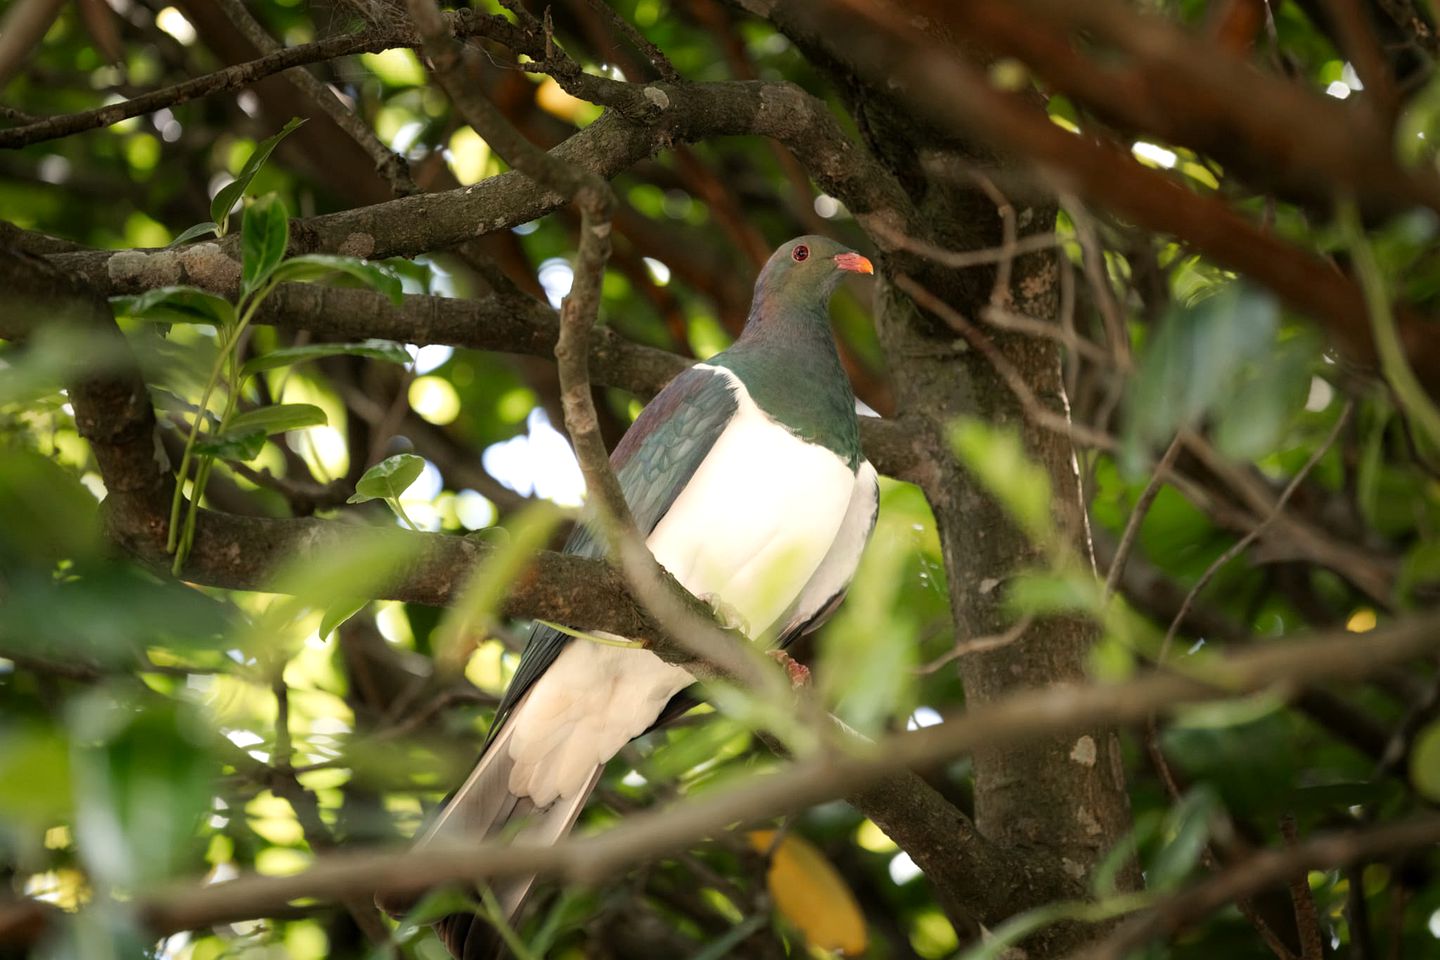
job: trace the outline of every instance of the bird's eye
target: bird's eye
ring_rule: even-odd
[[[803,244],[799,244],[792,251],[792,259],[799,263],[809,258],[810,252],[808,246]]]

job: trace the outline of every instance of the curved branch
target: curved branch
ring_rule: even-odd
[[[847,137],[823,102],[790,83],[726,81],[713,83],[653,84],[643,88],[648,110],[643,120],[612,110],[550,151],[555,158],[572,167],[608,179],[674,144],[730,135],[758,135],[772,138],[792,149],[826,191],[840,199],[862,224],[877,223],[871,234],[878,238],[913,232],[913,206],[891,176]],[[408,197],[291,222],[291,254],[330,252],[376,259],[429,252],[523,224],[559,209],[570,199],[515,170],[460,189]],[[100,290],[107,290],[141,251],[87,251],[56,255],[55,263],[80,274]],[[238,238],[228,238],[219,245],[238,260]]]
[[[366,52],[376,53],[399,46],[413,46],[417,40],[411,32],[386,30],[334,36],[310,43],[282,49],[249,62],[235,65],[116,103],[88,111],[58,116],[0,131],[0,148],[17,148],[115,124],[125,120],[212,94],[246,86],[256,81],[298,66]],[[502,19],[470,14],[453,18],[453,28],[462,35],[486,35],[491,32],[502,32],[510,25]]]
[[[1359,645],[1353,635],[1340,630],[1307,641],[1267,644],[1244,654],[1212,660],[1202,680],[1157,672],[1121,684],[1057,687],[1019,692],[998,701],[971,707],[963,716],[921,730],[890,736],[863,756],[821,757],[794,763],[781,772],[717,790],[675,806],[627,817],[621,825],[593,836],[568,840],[551,847],[473,843],[403,854],[356,852],[325,857],[306,872],[287,877],[248,876],[222,884],[177,886],[140,902],[140,912],[157,934],[266,916],[297,897],[331,900],[369,893],[377,887],[409,893],[442,883],[536,873],[588,884],[609,879],[624,868],[671,853],[733,826],[795,810],[874,786],[907,766],[925,766],[968,753],[977,747],[1014,744],[1097,725],[1116,726],[1137,722],[1147,714],[1287,685],[1368,676],[1387,664],[1401,663],[1440,649],[1440,619],[1431,613],[1374,631]],[[1250,860],[1254,874],[1238,869],[1203,885],[1205,908],[1270,884],[1301,866],[1349,862],[1368,850],[1405,849],[1434,842],[1440,818],[1425,816],[1363,834],[1340,834]],[[991,924],[1014,914],[1019,902],[1010,869],[966,856],[966,845],[957,845],[956,856],[969,860],[971,894],[982,920]],[[1177,918],[1162,907],[1156,927],[1144,920],[1144,935],[1124,943],[1142,942]],[[1175,898],[1183,922],[1190,901]]]

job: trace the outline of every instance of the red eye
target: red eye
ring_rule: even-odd
[[[807,245],[801,244],[795,247],[792,251],[792,259],[798,262],[802,262],[809,258],[810,252]]]

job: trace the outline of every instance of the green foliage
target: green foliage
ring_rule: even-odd
[[[280,131],[257,145],[234,180],[219,190],[211,201],[211,219],[217,226],[215,232],[217,236],[224,236],[228,231],[229,216],[235,204],[243,195],[278,144],[305,121],[301,118],[292,118]]]
[[[1001,501],[1024,531],[1036,541],[1047,541],[1053,536],[1052,497],[1049,477],[1042,467],[1029,460],[1017,432],[993,426],[977,419],[964,418],[951,425],[950,440],[955,452],[991,495]]]
[[[504,594],[537,549],[563,543],[565,511],[504,487],[503,453],[548,481],[536,411],[558,407],[544,370],[507,354],[431,348],[418,365],[399,342],[337,342],[253,322],[276,284],[313,281],[370,288],[397,304],[403,292],[466,297],[494,289],[452,251],[380,264],[326,255],[283,256],[292,222],[377,202],[384,188],[364,154],[276,152],[297,121],[276,132],[267,84],[196,99],[108,127],[6,153],[0,192],[5,221],[96,249],[182,245],[214,236],[242,262],[243,289],[168,287],[113,301],[159,416],[159,444],[179,481],[170,529],[180,570],[201,507],[259,517],[311,516],[355,536],[334,552],[323,535],[254,592],[194,586],[135,563],[102,534],[114,505],[68,388],[122,361],[56,315],[36,317],[25,342],[0,342],[0,865],[12,898],[36,896],[69,908],[36,958],[376,957],[345,910],[298,900],[283,918],[197,930],[160,948],[137,923],[132,905],[165,884],[303,869],[324,846],[397,845],[468,771],[529,622],[506,617]],[[1292,642],[1317,629],[1367,630],[1435,604],[1440,590],[1440,517],[1432,411],[1393,357],[1391,300],[1427,316],[1440,305],[1438,221],[1428,210],[1328,220],[1325,202],[1295,204],[1177,144],[1159,144],[1176,155],[1169,176],[1365,281],[1384,377],[1356,368],[1266,294],[1172,238],[1149,236],[1108,215],[1092,216],[1134,361],[1070,359],[1066,384],[1076,423],[1115,437],[1116,454],[1080,446],[1078,465],[1103,574],[1162,449],[1189,428],[1271,501],[1321,445],[1348,400],[1353,418],[1291,500],[1284,517],[1197,593],[1162,669],[1198,673],[1217,652]],[[995,927],[988,942],[962,945],[926,882],[907,881],[898,847],[853,809],[837,802],[794,814],[782,826],[813,845],[858,896],[871,928],[867,958],[993,956],[1047,923],[1121,917],[1202,880],[1201,846],[1280,847],[1279,817],[1294,815],[1300,835],[1398,819],[1440,800],[1440,736],[1426,703],[1434,665],[1418,660],[1380,685],[1345,681],[1321,690],[1368,723],[1350,730],[1280,688],[1163,716],[1157,744],[1188,791],[1171,797],[1135,730],[1118,730],[1136,827],[1081,883],[1093,902],[1053,904]],[[979,495],[994,496],[1036,546],[1034,567],[997,576],[942,553],[935,520],[919,488],[885,480],[875,544],[835,619],[791,650],[814,669],[814,698],[877,737],[966,710],[945,560],[986,588],[958,602],[996,605],[1007,626],[1059,616],[1096,624],[1089,679],[1113,682],[1152,668],[1180,599],[1265,511],[1183,451],[1176,470],[1202,489],[1163,485],[1137,532],[1119,595],[1109,598],[1051,509],[1056,492],[1015,429],[963,418],[947,436]],[[602,322],[630,341],[705,358],[739,334],[753,273],[748,250],[818,228],[869,250],[857,222],[760,139],[725,138],[663,153],[614,179],[623,206],[602,298]],[[759,860],[718,832],[713,841],[592,888],[544,892],[513,937],[537,957],[577,958],[620,919],[630,934],[658,924],[684,956],[806,951],[794,926],[774,920]],[[582,830],[755,776],[780,765],[751,728],[784,719],[797,750],[823,746],[785,700],[724,699],[638,741],[608,768]],[[227,62],[204,34],[186,44],[152,23],[165,4],[128,4],[118,63],[92,37],[79,4],[64,4],[52,30],[5,87],[5,105],[43,118],[93,108]],[[353,114],[406,155],[422,187],[499,173],[506,165],[458,119],[412,50],[396,50],[303,67],[342,91]],[[1336,954],[1430,956],[1440,892],[1431,851],[1396,861],[1307,875]],[[661,0],[619,0],[614,6],[694,80],[729,80],[733,64],[828,98],[849,134],[864,139],[824,72],[762,19],[734,15],[729,34]],[[453,612],[386,600],[396,575],[427,561],[397,524],[482,538],[496,550]],[[1353,80],[1354,68],[1299,4],[1278,4],[1252,61],[1318,90]],[[595,119],[598,107],[564,100],[539,75],[513,74],[500,99],[529,136],[550,145]],[[522,290],[574,253],[573,223],[552,216],[484,241]],[[1395,150],[1422,177],[1432,174],[1440,135],[1440,85],[1426,66],[1403,85]],[[866,399],[886,394],[869,287],[839,292],[831,318]],[[1237,910],[1203,917],[1148,955],[1187,959],[1272,956]],[[247,8],[286,47],[363,26],[348,6],[258,0]],[[1059,218],[1059,254],[1078,283],[1066,333],[1111,351],[1079,254],[1074,215]],[[475,901],[453,892],[429,897],[394,932],[400,955],[433,960],[439,947],[424,921]],[[594,75],[626,70],[557,5],[554,40]],[[1376,598],[1305,551],[1317,538],[1387,576],[1392,594]],[[634,418],[645,398],[609,388],[596,392],[608,437]],[[968,758],[925,772],[948,797],[969,805],[975,766]],[[454,396],[456,410],[434,423],[406,392],[415,375]],[[1208,30],[1213,4],[1187,0],[1153,9]],[[1048,97],[1055,120],[1089,130],[1094,116],[1062,96]],[[274,787],[283,754],[299,773],[298,810]],[[1147,880],[1138,895],[1118,890],[1131,857]],[[1382,762],[1356,733],[1377,733],[1398,752]],[[1369,910],[1372,943],[1350,919],[1359,904]]]
[[[1225,285],[1193,306],[1174,307],[1166,314],[1141,359],[1134,383],[1127,434],[1127,450],[1134,464],[1144,451],[1167,445],[1178,430],[1197,426],[1204,417],[1213,415],[1218,419],[1217,440],[1224,452],[1237,457],[1257,456],[1274,445],[1308,382],[1308,358],[1300,344],[1286,349],[1277,357],[1270,353],[1280,315],[1272,297],[1237,283]]]

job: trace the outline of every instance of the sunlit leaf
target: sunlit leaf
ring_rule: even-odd
[[[348,503],[361,503],[377,499],[398,499],[408,487],[415,482],[423,471],[425,462],[423,458],[410,454],[399,454],[390,457],[370,467],[356,484],[356,493],[347,499]]]
[[[216,235],[219,229],[218,223],[212,221],[207,221],[190,226],[167,245],[172,248],[179,246],[191,240],[208,235]]]
[[[1440,801],[1440,721],[1434,721],[1424,727],[1416,737],[1410,755],[1410,778],[1417,791],[1432,801]]]
[[[242,253],[242,288],[250,293],[268,281],[284,255],[289,237],[288,210],[278,196],[272,194],[254,200],[247,204],[243,214],[241,243]]]
[[[305,121],[298,117],[292,119],[276,134],[259,143],[246,162],[236,179],[220,189],[211,201],[211,219],[222,227],[218,232],[223,235],[230,211],[278,144]]]
[[[822,950],[837,951],[846,956],[857,956],[865,952],[869,940],[863,912],[845,881],[820,851],[802,837],[790,831],[775,846],[767,876],[767,885],[777,909],[788,921],[803,933],[808,943]],[[759,830],[747,834],[753,849],[763,853],[772,849],[776,837],[775,831]]]
[[[994,426],[974,418],[961,418],[951,426],[950,439],[953,448],[966,467],[1009,512],[1024,530],[1037,541],[1049,541],[1054,529],[1051,513],[1051,489],[1048,473],[1028,456],[1017,432],[1012,429]]]
[[[403,288],[399,279],[386,267],[352,257],[323,254],[309,254],[290,258],[283,262],[274,273],[273,279],[277,282],[297,282],[323,279],[336,274],[347,275],[382,293],[398,307],[403,301]]]
[[[288,403],[257,408],[238,414],[231,419],[226,430],[238,433],[260,431],[269,435],[326,424],[327,418],[324,410],[312,404],[302,403]]]
[[[347,621],[368,606],[370,601],[365,599],[342,598],[327,608],[318,629],[318,635],[322,640],[326,639],[337,629]]]
[[[169,286],[152,289],[138,296],[119,296],[110,298],[117,311],[136,318],[165,323],[203,323],[225,328],[234,322],[234,308],[227,300],[195,287],[185,286]]]
[[[242,367],[242,376],[249,376],[258,372],[337,355],[356,356],[404,365],[411,361],[410,354],[400,345],[390,341],[374,339],[358,343],[331,344],[325,343],[280,348],[249,359]],[[282,265],[282,271],[293,261],[288,261]]]
[[[545,546],[557,524],[564,517],[564,511],[549,501],[540,500],[524,509],[507,528],[510,534],[472,574],[457,603],[447,611],[432,640],[437,661],[443,668],[459,672],[461,652],[469,648],[465,641],[492,626],[500,604],[518,577],[531,562],[536,552]]]

